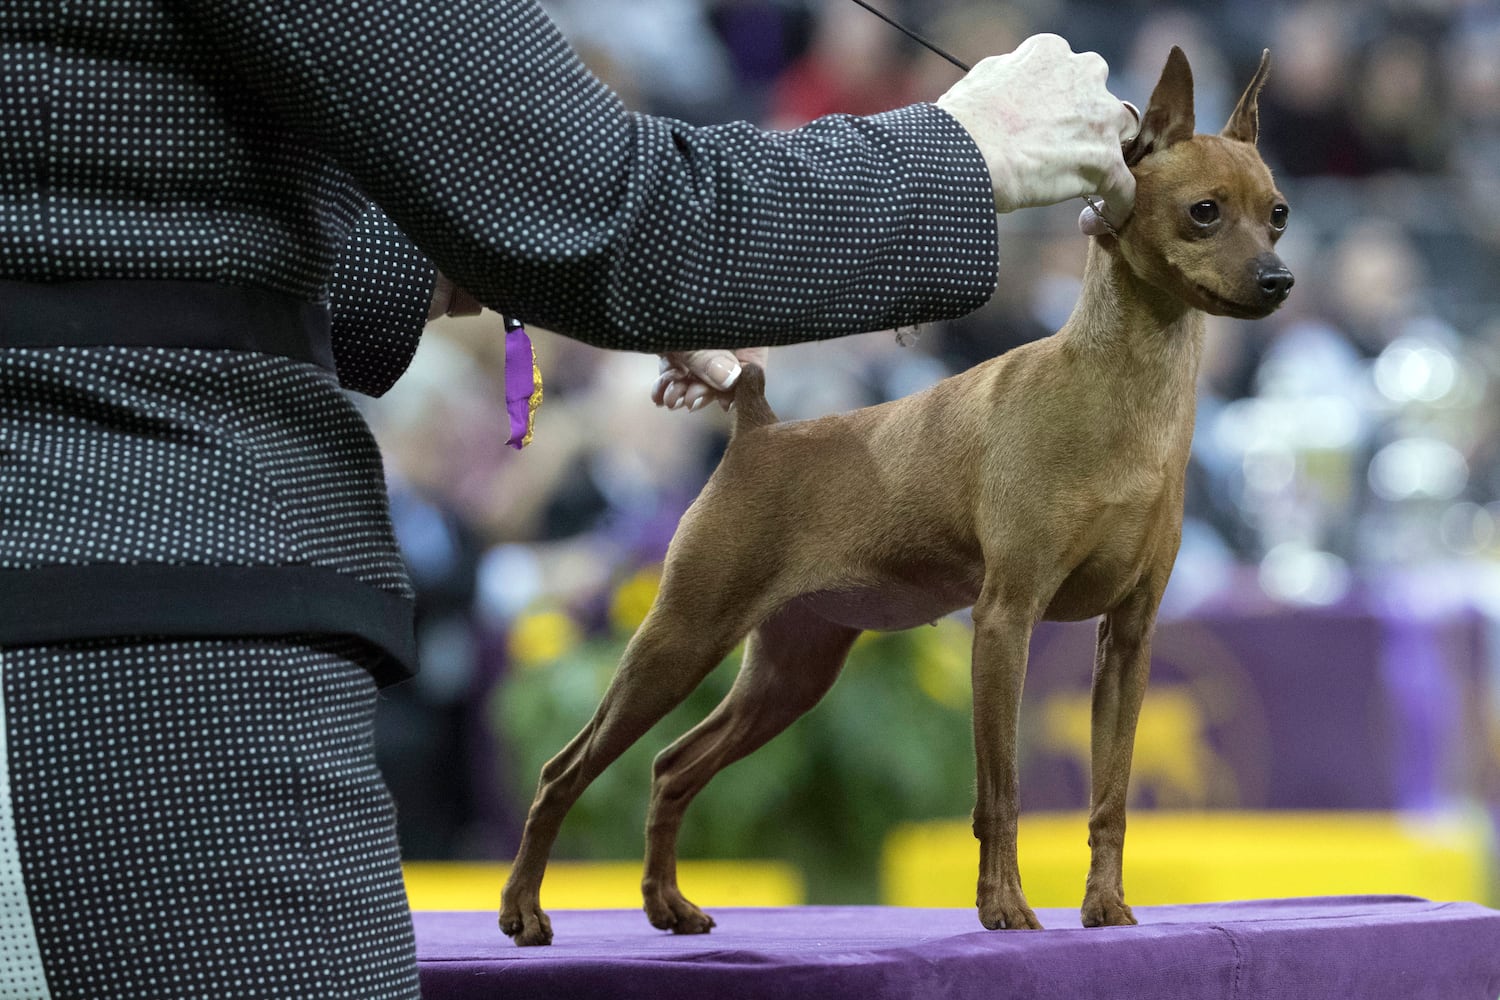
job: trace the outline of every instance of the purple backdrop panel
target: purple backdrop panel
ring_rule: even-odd
[[[648,1000],[816,997],[820,1000],[882,1000],[886,998],[1017,1000],[1229,1000],[1247,998],[1342,1000],[1495,1000],[1500,994],[1500,913],[1472,903],[1437,903],[1406,897],[1342,897],[1135,908],[1140,927],[1079,929],[1076,910],[1040,910],[1039,916],[1051,929],[1039,932],[984,932],[972,910],[877,907],[813,907],[721,910],[712,935],[682,938],[653,930],[636,911],[562,911],[551,914],[557,943],[547,948],[517,948],[498,931],[493,912],[418,912],[415,917],[422,986],[426,1000],[609,998]]]
[[[1176,808],[1335,809],[1432,809],[1477,796],[1475,750],[1485,744],[1474,718],[1482,660],[1477,622],[1470,615],[1424,617],[1346,609],[1211,612],[1158,625],[1150,683],[1134,754],[1132,805]],[[1081,809],[1088,803],[1090,678],[1093,665],[1094,625],[1048,625],[1038,628],[1032,644],[1022,712],[1021,783],[1023,810]]]

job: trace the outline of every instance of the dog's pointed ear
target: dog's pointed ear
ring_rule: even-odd
[[[1269,49],[1264,49],[1256,73],[1240,99],[1221,135],[1226,138],[1255,144],[1258,136],[1258,96],[1267,78],[1270,59]]]
[[[1149,153],[1161,150],[1192,137],[1195,131],[1192,73],[1185,54],[1179,47],[1173,46],[1142,118],[1137,136],[1125,144],[1122,151],[1127,164],[1133,167]]]

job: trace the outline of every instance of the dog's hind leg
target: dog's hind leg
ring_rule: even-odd
[[[714,926],[713,919],[685,898],[677,886],[676,840],[687,805],[718,771],[753,752],[777,735],[817,703],[834,682],[859,631],[828,622],[794,603],[781,610],[751,632],[740,671],[730,692],[705,720],[657,756],[647,826],[647,851],[642,887],[645,909],[654,926],[681,934],[704,933]]]
[[[629,644],[605,694],[591,721],[542,769],[538,789],[525,824],[518,853],[502,895],[499,927],[521,945],[548,944],[552,937],[550,922],[540,905],[540,889],[550,850],[567,812],[589,784],[614,760],[682,701],[723,658],[748,629],[749,623],[739,626],[729,617],[686,616],[665,611],[666,601],[659,599]],[[717,622],[713,634],[683,627],[685,622]]]
[[[1146,690],[1150,663],[1151,633],[1162,590],[1143,582],[1122,604],[1104,616],[1099,625],[1092,693],[1091,807],[1089,819],[1090,866],[1080,918],[1085,926],[1129,925],[1137,922],[1123,895],[1123,857],[1127,796],[1136,726]]]

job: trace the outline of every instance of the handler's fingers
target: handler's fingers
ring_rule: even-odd
[[[1123,147],[1139,133],[1141,120],[1139,108],[1127,101],[1120,101],[1118,131],[1120,150],[1107,165],[1098,193],[1104,204],[1106,219],[1117,225],[1123,223],[1133,208],[1135,189],[1135,180],[1124,160]]]
[[[696,376],[664,358],[662,371],[654,385],[651,394],[653,402],[658,406],[674,410],[684,408],[691,410],[701,409],[714,396],[723,395]]]
[[[677,409],[682,406],[689,390],[695,383],[690,376],[685,376],[671,380],[664,393],[664,405],[669,409]]]
[[[683,352],[668,356],[680,367],[715,390],[724,391],[731,389],[741,373],[740,363],[734,352],[721,349]]]
[[[652,388],[651,397],[656,406],[667,406],[667,392],[675,384],[688,377],[685,371],[671,362],[667,357],[660,357],[660,373]]]
[[[1117,226],[1122,225],[1132,212],[1134,202],[1136,183],[1134,178],[1122,158],[1118,164],[1111,164],[1100,185],[1098,193],[1103,202],[1104,213],[1109,222]]]
[[[727,409],[733,398],[733,389],[742,371],[742,363],[758,365],[765,368],[769,349],[760,347],[730,350],[707,350],[669,353],[661,356],[660,373],[652,391],[653,402],[671,409],[698,410],[715,398]]]

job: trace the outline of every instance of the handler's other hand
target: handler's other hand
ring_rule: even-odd
[[[980,148],[991,175],[997,212],[1050,204],[1087,194],[1101,195],[1109,218],[1118,224],[1127,218],[1134,200],[1135,182],[1123,160],[1120,143],[1136,134],[1137,115],[1106,89],[1107,62],[1095,52],[1075,53],[1059,35],[1043,34],[1029,37],[1011,53],[986,58],[935,102],[966,128]]]
[[[670,353],[661,356],[660,374],[652,390],[652,398],[656,405],[672,409],[699,410],[711,400],[717,400],[725,410],[733,400],[732,389],[740,374],[742,365],[747,363],[766,368],[769,348],[763,347],[734,350],[706,350]]]
[[[482,304],[467,292],[453,283],[446,275],[438,272],[435,277],[435,282],[427,318],[429,322],[445,316],[467,316],[478,315],[483,309]]]

